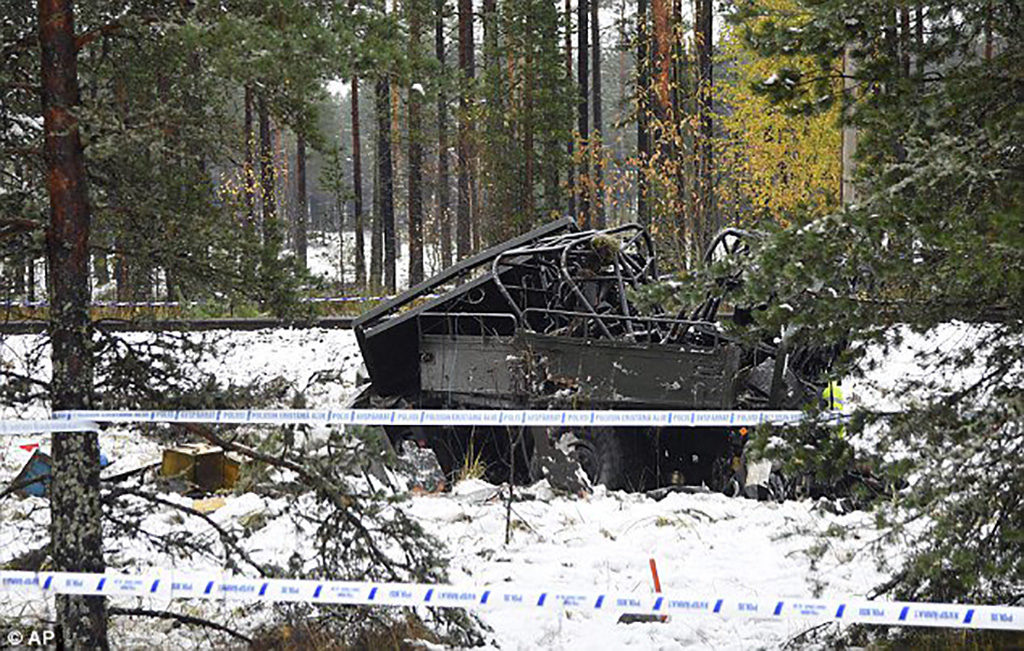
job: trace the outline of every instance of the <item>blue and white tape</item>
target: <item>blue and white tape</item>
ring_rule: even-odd
[[[718,596],[683,593],[613,593],[554,586],[521,590],[507,585],[472,587],[427,583],[358,582],[299,579],[253,579],[214,573],[166,571],[134,575],[109,572],[104,574],[0,571],[0,592],[46,597],[50,594],[103,595],[115,597],[191,598],[239,601],[290,602],[355,605],[487,609],[514,608],[530,610],[571,610],[659,615],[702,615],[766,620],[793,619],[884,625],[1013,630],[1024,630],[1024,607],[936,603],[882,602],[859,599],[815,599]]]
[[[101,427],[95,422],[84,420],[76,419],[74,420],[14,420],[0,421],[0,436],[7,435],[17,435],[54,432],[98,431]]]
[[[805,412],[776,410],[756,411],[731,410],[505,410],[441,409],[331,409],[309,410],[283,409],[252,409],[248,410],[129,410],[58,411],[53,414],[55,419],[109,423],[216,423],[235,424],[252,423],[275,424],[371,425],[476,426],[575,426],[626,427],[646,426],[665,427],[748,427],[763,424],[788,424],[798,422],[805,417]]]
[[[763,424],[782,425],[796,423],[806,417],[802,411],[765,411],[591,410],[351,409],[296,410],[292,409],[250,409],[249,410],[87,410],[54,412],[52,421],[0,421],[0,435],[63,431],[89,431],[97,429],[97,423],[121,424],[148,423],[360,425],[452,426],[625,427],[749,427]]]

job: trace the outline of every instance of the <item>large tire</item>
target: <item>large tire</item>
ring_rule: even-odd
[[[648,438],[642,433],[633,430],[605,428],[585,431],[575,430],[563,432],[559,442],[586,474],[592,485],[603,485],[610,490],[644,491],[656,484],[653,469],[649,462]]]

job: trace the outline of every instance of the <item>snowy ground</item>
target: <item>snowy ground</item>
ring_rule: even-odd
[[[650,559],[656,559],[664,591],[675,593],[778,596],[863,596],[884,579],[864,550],[874,531],[868,514],[833,515],[812,501],[765,503],[710,494],[673,494],[658,502],[645,496],[598,490],[586,497],[554,497],[543,483],[521,492],[530,498],[514,504],[512,543],[504,545],[505,508],[494,487],[475,480],[458,484],[450,494],[413,496],[407,507],[420,522],[448,546],[451,582],[477,585],[511,583],[526,587],[559,585],[588,590],[651,592]],[[578,612],[525,614],[514,609],[485,612],[481,619],[494,630],[487,638],[497,648],[775,648],[810,626],[800,622],[757,622],[706,617],[676,617],[666,623],[619,624],[604,616]],[[219,353],[208,360],[208,369],[238,381],[283,376],[297,388],[312,387],[307,393],[311,408],[339,405],[352,390],[361,359],[351,331],[315,329],[220,333]],[[258,561],[279,560],[301,549],[305,536],[288,511],[302,506],[249,493],[230,495],[213,517],[226,526],[235,526],[257,511],[266,515],[266,523],[246,539],[245,547]],[[10,497],[0,500],[0,564],[38,546],[49,518],[46,499]],[[100,446],[115,462],[109,473],[160,460],[160,443],[124,430],[106,430]],[[121,619],[114,636],[123,645],[134,646],[159,631],[171,646],[196,644],[195,635],[160,622]],[[169,561],[137,540],[113,540],[107,560],[123,567],[166,566]],[[29,456],[23,445],[50,446],[47,436],[0,439],[0,486],[6,485]],[[873,380],[893,383],[915,371],[912,349],[887,356],[885,365],[871,375]],[[27,336],[0,339],[0,363],[17,369],[40,339]],[[821,543],[817,534],[834,525],[856,525],[860,537],[830,538],[822,557],[813,561],[808,552]],[[0,614],[51,616],[52,604],[9,603]],[[243,629],[266,616],[245,608],[225,608],[220,613]],[[857,400],[889,404],[888,394],[861,382]],[[157,510],[150,518],[154,531],[181,526],[171,513]],[[318,372],[340,371],[340,380],[316,383]],[[214,537],[200,525],[193,532],[195,536]],[[174,501],[189,501],[171,492],[161,496]],[[7,407],[1,416],[16,416]],[[952,330],[939,337],[957,336]]]

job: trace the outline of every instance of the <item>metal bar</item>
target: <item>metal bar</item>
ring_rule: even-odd
[[[489,248],[458,263],[436,275],[417,284],[406,291],[357,317],[352,323],[353,328],[359,329],[385,315],[406,305],[419,297],[424,293],[431,291],[460,276],[491,261],[496,257],[505,252],[541,238],[575,227],[575,220],[569,216],[497,245]]]

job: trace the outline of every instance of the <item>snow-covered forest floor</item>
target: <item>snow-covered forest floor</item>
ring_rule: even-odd
[[[479,586],[510,583],[522,586],[647,593],[653,589],[649,560],[655,559],[664,591],[697,596],[738,594],[769,597],[864,596],[887,578],[868,548],[878,536],[871,514],[859,511],[839,516],[827,501],[762,502],[713,494],[671,494],[663,499],[598,489],[585,496],[555,495],[545,482],[520,490],[512,509],[512,543],[505,545],[506,511],[504,489],[472,478],[455,485],[450,492],[411,495],[403,507],[445,546],[451,583]],[[749,621],[697,616],[676,617],[667,622],[619,624],[614,616],[574,611],[524,614],[520,609],[497,609],[480,613],[490,646],[504,648],[775,648],[812,626],[798,621]],[[302,395],[309,408],[341,406],[354,391],[362,358],[351,330],[297,329],[194,334],[207,351],[195,370],[213,373],[224,383],[284,386],[288,395]],[[308,507],[306,497],[270,498],[246,490],[222,495],[226,504],[209,515],[220,527],[245,532],[242,548],[257,563],[286,566],[292,558],[315,555],[312,534],[294,513]],[[863,380],[845,382],[848,404],[893,410],[914,397],[901,389],[902,382],[932,373],[917,357],[923,350],[969,348],[973,335],[970,327],[951,325],[924,336],[907,333],[897,350],[867,356],[878,365]],[[183,518],[169,507],[150,506],[142,526],[154,536],[182,530],[213,553],[190,559],[159,551],[143,538],[108,533],[106,558],[112,568],[218,569],[223,547],[214,529],[196,518]],[[46,498],[9,496],[0,500],[0,565],[41,547],[47,537],[48,505]],[[101,451],[113,462],[104,472],[105,477],[159,461],[164,447],[187,440],[165,429],[145,434],[123,427],[110,427],[101,434]],[[200,641],[218,645],[234,643],[230,638],[157,620],[117,618],[111,637],[118,647],[148,647],[157,634],[165,647],[191,646]],[[25,335],[0,338],[0,361],[8,371],[48,380],[48,350],[44,337]],[[173,605],[176,609],[217,620],[246,633],[275,620],[274,610],[263,606],[201,602]],[[49,435],[0,438],[0,488],[7,486],[30,457],[32,446],[49,449]],[[312,245],[310,271],[330,282],[337,279],[336,235],[326,245]],[[53,617],[53,602],[16,601],[0,605],[0,617]],[[46,405],[39,401],[24,405],[0,405],[2,418],[46,418]],[[158,491],[160,499],[191,506],[192,499],[172,490]],[[327,434],[314,428],[300,443],[312,451]],[[133,332],[123,336],[140,343],[153,335]],[[822,538],[822,533],[841,529],[855,534]],[[969,380],[970,373],[947,379],[955,385]],[[902,550],[889,549],[889,561],[898,561]],[[400,257],[400,285],[405,280],[406,266]],[[273,479],[292,481],[279,472]]]
[[[664,590],[676,593],[778,596],[864,596],[885,578],[865,548],[877,534],[868,513],[833,514],[826,503],[794,500],[779,504],[707,494],[673,494],[659,501],[644,495],[598,490],[587,496],[555,496],[544,483],[522,490],[524,500],[514,503],[512,544],[504,545],[505,508],[497,487],[469,479],[447,493],[411,496],[405,508],[447,547],[450,580],[455,584],[487,585],[509,582],[524,586],[562,586],[593,590],[651,592],[650,558],[656,559]],[[607,648],[616,646],[722,648],[776,647],[810,626],[799,622],[758,622],[682,616],[665,623],[618,624],[605,616],[574,612],[528,615],[515,609],[484,612],[480,619],[494,630],[487,639],[500,648]],[[217,349],[204,360],[205,369],[240,383],[279,378],[304,394],[309,407],[338,406],[354,388],[361,357],[351,331],[307,329],[207,334]],[[249,530],[242,546],[257,562],[287,564],[290,557],[315,555],[309,534],[293,516],[304,500],[269,499],[251,492],[225,495],[225,505],[211,515],[223,527]],[[0,502],[0,563],[19,556],[44,543],[49,515],[45,498],[9,497]],[[168,439],[112,427],[101,435],[102,450],[114,463],[104,472],[111,474],[158,461]],[[108,561],[112,567],[196,569],[217,567],[212,559],[188,561],[149,548],[144,539],[108,538]],[[119,619],[112,634],[126,644],[161,630],[170,646],[192,642],[197,634],[164,622]],[[49,448],[48,436],[24,436],[0,440],[0,485],[7,485],[28,458],[27,444]],[[245,631],[271,616],[263,607],[189,603],[189,612],[208,614]],[[212,530],[201,522],[182,519],[167,509],[155,508],[145,519],[146,528],[157,533],[181,527],[213,548],[219,544]],[[926,340],[914,339],[901,354],[888,356],[872,378],[893,381],[912,373],[913,351]],[[1,341],[3,364],[15,369],[44,342],[36,336],[17,336]],[[35,613],[46,618],[53,604],[7,603],[3,615]],[[838,526],[855,528],[856,536],[830,538],[823,544],[818,534]],[[43,415],[42,404],[35,410],[5,411],[4,417]],[[191,503],[190,499],[170,491],[159,496],[176,503]],[[325,382],[323,372],[341,372]],[[866,388],[861,395],[883,400]],[[49,374],[43,363],[33,373]],[[956,337],[954,330],[939,337]]]

